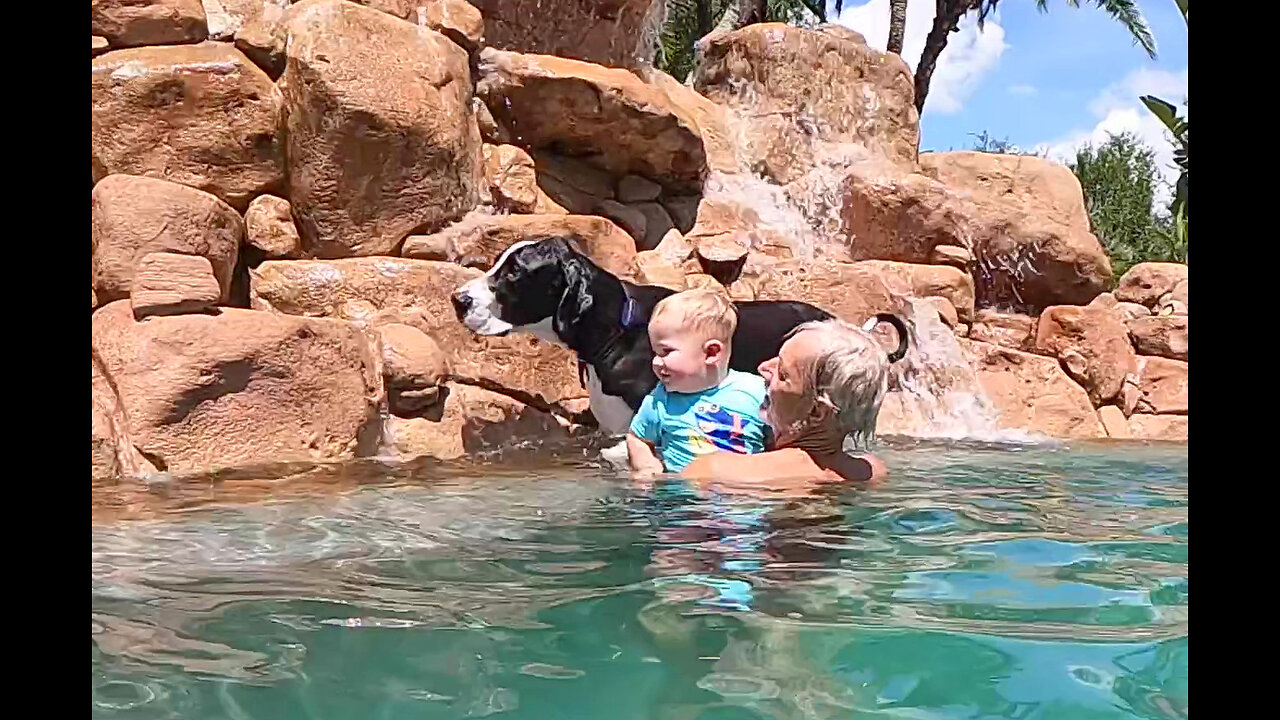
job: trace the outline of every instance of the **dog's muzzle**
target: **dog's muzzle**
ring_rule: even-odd
[[[450,299],[457,317],[460,322],[465,321],[467,313],[470,311],[474,300],[460,288],[451,294]]]

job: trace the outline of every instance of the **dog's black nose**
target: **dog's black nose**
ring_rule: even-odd
[[[464,318],[471,306],[472,302],[470,296],[460,291],[457,291],[451,294],[451,301],[457,316],[460,320]]]

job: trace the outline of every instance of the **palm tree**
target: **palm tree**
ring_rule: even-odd
[[[905,31],[907,0],[889,0],[890,10],[890,16],[889,31],[887,43],[887,51],[901,55]],[[837,0],[837,14],[839,11],[839,0]]]
[[[1170,209],[1174,220],[1175,234],[1184,244],[1187,240],[1189,123],[1187,118],[1178,116],[1176,107],[1168,102],[1147,94],[1139,99],[1161,121],[1172,134],[1175,148],[1174,160],[1180,171],[1175,187],[1175,194]],[[1188,6],[1190,0],[1175,0],[1186,24],[1189,26]],[[1183,105],[1188,104],[1184,98]]]
[[[940,55],[947,45],[949,33],[957,32],[960,19],[970,12],[977,11],[979,28],[982,28],[986,16],[996,9],[1000,0],[936,0],[937,8],[936,14],[915,73],[915,101],[918,112],[922,112],[933,72]],[[1152,58],[1156,57],[1155,41],[1138,8],[1136,0],[1093,0],[1094,4],[1125,26],[1139,46]],[[1037,0],[1037,9],[1047,13],[1047,0]],[[1079,8],[1079,0],[1066,0],[1068,7]]]

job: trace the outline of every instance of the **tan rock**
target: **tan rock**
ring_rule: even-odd
[[[922,299],[931,305],[937,312],[940,318],[948,328],[956,328],[959,323],[957,311],[948,299],[936,296],[931,296]]]
[[[855,263],[781,261],[762,271],[758,289],[758,300],[803,300],[823,308],[844,319],[859,324],[875,313],[896,311],[899,298],[937,296],[948,300],[956,310],[959,319],[968,320],[973,317],[973,278],[955,268],[931,265],[915,265],[882,261],[867,261]]]
[[[981,266],[979,296],[987,305],[1013,301],[1036,309],[1056,304],[1086,304],[1108,287],[1112,277],[1110,262],[1098,239],[1091,233],[1080,184],[1070,169],[1038,157],[978,152],[921,153],[920,164],[924,173],[941,181],[968,201],[970,244]]]
[[[539,176],[546,175],[590,198],[586,202],[593,204],[602,199],[615,199],[615,178],[610,172],[583,160],[553,152],[534,150],[533,156]]]
[[[161,252],[144,255],[136,265],[130,297],[134,318],[139,319],[155,315],[173,315],[204,312],[213,308],[220,302],[221,290],[209,260],[201,256]]]
[[[1137,303],[1129,302],[1118,302],[1115,307],[1115,310],[1123,321],[1127,323],[1132,320],[1148,316],[1152,314],[1150,310],[1145,306]]]
[[[931,250],[930,262],[934,264],[949,265],[967,271],[973,259],[971,253],[963,247],[948,245],[938,245]]]
[[[473,52],[479,49],[484,35],[484,21],[479,10],[464,0],[422,0],[422,13],[420,21],[430,28],[443,34],[468,52]]]
[[[676,228],[667,232],[657,246],[651,251],[660,255],[668,264],[678,267],[693,256],[694,248],[686,240]]]
[[[657,0],[612,0],[608,2],[583,2],[579,0],[473,0],[484,18],[486,43],[491,47],[572,58],[608,66],[632,67],[642,58],[652,58],[652,48],[646,44],[648,36],[645,31],[652,12],[659,9]]]
[[[1138,384],[1141,395],[1137,403],[1137,410],[1142,413],[1159,414],[1188,414],[1188,363],[1156,357],[1140,357],[1138,364]]]
[[[206,42],[199,44],[132,48],[110,52],[93,59],[91,139],[95,182],[108,174],[122,173],[160,178],[210,192],[242,212],[257,194],[280,191],[284,178],[284,150],[281,134],[283,107],[281,95],[269,77],[236,49],[224,43]]]
[[[424,416],[409,419],[397,417],[388,418],[386,435],[390,449],[405,457],[427,456],[443,460],[457,459],[480,452],[514,448],[520,444],[541,443],[552,439],[568,437],[568,433],[552,414],[540,411],[503,394],[465,384],[451,383],[443,394],[442,403]]]
[[[1140,439],[1174,442],[1188,442],[1188,415],[1165,415],[1135,414],[1129,417],[1129,424],[1133,439]]]
[[[687,289],[712,290],[727,296],[731,296],[727,288],[714,277],[712,275],[704,273],[690,273],[685,276],[685,281]]]
[[[288,36],[287,22],[290,0],[261,0],[258,7],[242,22],[234,33],[234,45],[274,80],[278,80],[285,68]]]
[[[95,185],[92,191],[92,241],[93,288],[100,302],[105,303],[127,297],[133,282],[136,263],[147,254],[161,252],[203,256],[208,259],[222,292],[220,302],[228,299],[243,229],[241,219],[234,209],[209,193],[162,180],[126,175],[110,175]]]
[[[92,480],[97,481],[117,480],[124,477],[143,476],[157,471],[136,449],[129,434],[123,407],[117,394],[114,381],[108,374],[95,349],[93,354],[92,399]]]
[[[105,37],[94,35],[92,38],[92,56],[95,57],[109,50],[109,43]]]
[[[185,315],[134,321],[128,302],[115,302],[93,314],[93,347],[118,391],[131,441],[158,469],[176,473],[191,473],[218,468],[282,461],[339,460],[374,452],[380,432],[381,383],[376,373],[376,360],[363,333],[354,325],[334,320],[292,317],[229,308],[216,315]]]
[[[684,238],[694,247],[706,246],[710,248],[736,248],[729,253],[739,258],[744,251],[754,250],[777,259],[785,259],[797,256],[794,238],[790,232],[780,233],[773,226],[762,219],[750,197],[736,196],[717,191],[714,195],[704,196],[699,203],[696,222]],[[826,259],[847,260],[847,253],[834,258],[825,253],[819,252],[815,256]]]
[[[970,361],[980,386],[999,413],[999,427],[1010,429],[1023,429],[1059,438],[1102,438],[1107,434],[1085,391],[1068,377],[1054,359],[971,340],[957,339]]]
[[[303,256],[300,238],[292,217],[291,206],[287,200],[271,195],[261,195],[251,202],[244,216],[246,242],[251,246],[258,249],[269,259],[295,259]]]
[[[1106,432],[1107,437],[1115,439],[1128,439],[1132,437],[1129,427],[1128,419],[1120,408],[1112,405],[1107,405],[1098,408],[1099,418]]]
[[[125,47],[200,42],[208,36],[204,10],[199,0],[92,0],[92,35],[105,37],[113,47]]]
[[[533,159],[521,149],[512,145],[486,145],[482,147],[484,160],[484,173],[493,202],[498,208],[518,213],[536,213],[540,197],[545,197],[540,191]]]
[[[824,25],[812,30],[775,23],[761,23],[705,38],[699,45],[700,56],[693,87],[715,102],[736,109],[744,115],[747,162],[778,183],[790,182],[810,168],[827,143],[840,142],[860,144],[894,162],[912,166],[916,159],[919,133],[911,71],[898,55],[881,53],[869,47],[861,35],[838,25]]]
[[[1120,394],[1125,375],[1135,371],[1137,359],[1129,340],[1127,328],[1117,315],[1103,304],[1092,304],[1088,306],[1054,306],[1045,310],[1038,319],[1035,346],[1037,351],[1063,360],[1072,376],[1085,387],[1096,406],[1108,404]],[[1080,364],[1071,363],[1072,358]]]
[[[398,323],[387,323],[377,327],[380,344],[383,376],[391,412],[399,417],[414,417],[440,402],[439,389],[448,376],[447,358],[436,342],[415,327]]]
[[[1156,356],[1184,361],[1188,360],[1189,343],[1188,326],[1188,316],[1184,314],[1140,317],[1127,322],[1128,331],[1139,354]]]
[[[280,83],[288,113],[289,197],[305,249],[317,257],[341,257],[389,253],[410,233],[423,226],[439,226],[459,218],[476,205],[480,155],[479,132],[471,108],[471,89],[467,53],[437,32],[343,0],[305,0],[290,10],[288,22],[289,44],[286,69]]]
[[[1001,312],[987,307],[976,312],[975,320],[971,327],[968,335],[971,339],[1022,351],[1033,352],[1035,343],[1036,319],[1022,314]]]
[[[452,379],[500,390],[534,406],[546,408],[565,399],[586,396],[577,373],[576,357],[571,352],[522,333],[503,337],[483,337],[472,334],[456,318],[449,297],[458,286],[479,275],[479,271],[450,263],[398,258],[376,257],[326,261],[268,261],[251,270],[251,307],[288,314],[334,317],[356,299],[371,304],[375,310],[372,325],[394,322],[410,325],[427,334],[445,351]]]
[[[478,97],[472,97],[472,104],[473,110],[476,116],[478,127],[484,142],[495,145],[509,144],[513,138],[508,129],[498,124],[482,100]]]
[[[639,283],[664,286],[679,291],[684,290],[686,286],[685,273],[678,265],[672,263],[657,250],[650,250],[637,253],[636,258],[636,279]]]
[[[653,201],[657,200],[662,190],[661,186],[642,177],[634,175],[626,175],[618,181],[616,191],[617,199],[625,203],[632,203]]]
[[[641,174],[674,191],[697,191],[707,170],[707,160],[697,122],[690,111],[670,99],[667,93],[626,71],[558,57],[519,54],[487,48],[480,53],[480,77],[475,88],[497,121],[514,129],[525,147],[554,148],[562,154],[591,155],[592,163],[614,176]],[[576,210],[548,190],[552,197],[572,211]]]
[[[1187,314],[1189,306],[1189,280],[1185,278],[1176,283],[1171,291],[1161,296],[1157,303],[1156,308],[1157,314]]]
[[[1115,294],[1119,300],[1138,303],[1152,308],[1162,296],[1173,291],[1179,282],[1184,282],[1188,277],[1188,266],[1183,263],[1147,262],[1133,265],[1118,281]]]
[[[472,214],[440,232],[429,236],[409,236],[402,249],[403,257],[445,260],[488,270],[505,249],[518,242],[527,241],[534,242],[551,238],[565,238],[577,244],[586,255],[603,268],[616,275],[629,275],[633,272],[636,253],[633,241],[622,229],[605,218],[581,215],[490,215]]]

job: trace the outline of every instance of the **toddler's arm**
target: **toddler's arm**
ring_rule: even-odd
[[[633,432],[629,432],[626,437],[629,467],[634,474],[647,475],[660,474],[666,471],[661,461],[657,456],[652,446]]]

